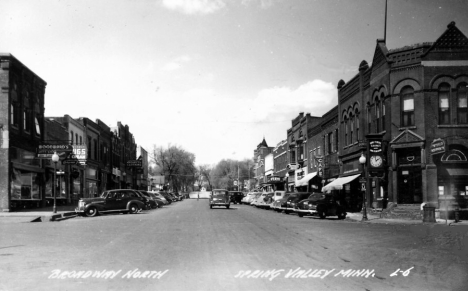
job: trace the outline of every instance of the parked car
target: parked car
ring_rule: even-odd
[[[258,193],[252,201],[250,205],[255,206],[257,206],[259,202],[260,204],[261,199],[262,199],[266,196],[266,192],[262,192]]]
[[[251,203],[253,198],[255,198],[255,197],[257,193],[258,192],[249,192],[241,201],[241,203],[245,204],[249,204]]]
[[[82,198],[78,201],[78,205],[75,211],[78,214],[92,217],[101,213],[118,212],[130,213],[134,214],[147,207],[149,201],[135,190],[127,189],[118,189],[105,191],[99,197],[93,198]]]
[[[158,199],[162,201],[164,204],[165,205],[169,204],[169,203],[166,199],[161,193],[157,192],[149,192],[151,193]]]
[[[230,198],[229,193],[227,190],[223,189],[216,189],[212,191],[211,190],[211,194],[209,200],[210,209],[214,207],[215,206],[223,206],[227,208],[225,209],[229,209],[230,205]]]
[[[272,204],[270,208],[278,212],[281,212],[286,209],[286,203],[287,199],[291,193],[286,192],[282,197],[282,198],[275,200]]]
[[[345,219],[347,212],[346,214],[345,208],[334,195],[330,194],[320,193],[313,193],[306,199],[299,202],[296,207],[296,211],[299,217],[303,217],[305,215],[317,215],[322,219],[328,216],[338,216],[339,219]]]
[[[230,198],[230,202],[234,204],[240,204],[242,200],[244,197],[244,193],[239,191],[229,191]]]
[[[167,203],[171,204],[173,202],[173,198],[170,194],[169,196],[169,193],[162,191],[158,192],[165,197],[164,198],[169,202]]]
[[[287,198],[286,203],[286,207],[284,211],[287,214],[294,212],[295,206],[298,202],[308,198],[311,194],[312,193],[304,192],[296,192],[298,193],[293,193]]]
[[[260,199],[256,205],[259,208],[265,209],[269,209],[270,207],[270,203],[271,203],[273,199],[272,197],[274,196],[274,192],[266,192],[262,199]]]
[[[158,204],[157,203],[153,197],[150,193],[150,192],[143,190],[138,190],[139,193],[146,197],[150,206],[150,209],[154,209],[158,208]]]

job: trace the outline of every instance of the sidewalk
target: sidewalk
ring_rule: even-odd
[[[44,208],[29,209],[25,209],[19,210],[12,212],[0,212],[0,219],[5,218],[19,218],[23,217],[26,220],[31,219],[30,222],[39,222],[58,221],[64,219],[70,218],[76,216],[75,209],[76,205],[61,205],[56,207],[57,212],[55,214],[53,211],[53,206],[44,207]]]
[[[382,218],[378,215],[372,214],[367,214],[368,220],[364,222],[366,223],[389,224],[404,224],[408,225],[435,224],[439,225],[460,226],[468,226],[468,221],[464,220],[464,221],[455,222],[454,220],[436,219],[436,223],[426,223],[421,220],[401,219],[396,219]],[[346,219],[354,221],[362,222],[362,213],[347,213]]]

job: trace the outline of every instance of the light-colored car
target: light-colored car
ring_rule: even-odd
[[[286,202],[288,198],[291,194],[291,193],[286,192],[283,196],[282,198],[275,200],[270,208],[278,212],[281,212],[286,209]]]
[[[256,206],[259,208],[265,209],[269,209],[270,207],[270,203],[272,203],[274,194],[274,192],[266,192],[266,193],[263,197],[263,199],[260,199],[257,204]]]
[[[257,193],[258,192],[249,192],[241,201],[242,204],[250,204]]]
[[[251,205],[254,206],[258,207],[258,204],[266,197],[267,193],[268,192],[263,192],[259,194],[258,194],[252,201]]]

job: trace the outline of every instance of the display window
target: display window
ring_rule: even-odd
[[[41,200],[40,181],[39,174],[32,172],[17,169],[13,169],[11,177],[11,188],[10,186],[11,198],[13,200]]]

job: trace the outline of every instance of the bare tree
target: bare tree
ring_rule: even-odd
[[[151,161],[161,169],[162,173],[167,179],[170,186],[174,191],[178,191],[180,189],[186,188],[191,184],[193,184],[194,178],[194,173],[197,171],[194,164],[195,160],[195,154],[186,151],[179,146],[169,145],[166,149],[161,146],[158,147],[155,145],[150,156]]]

